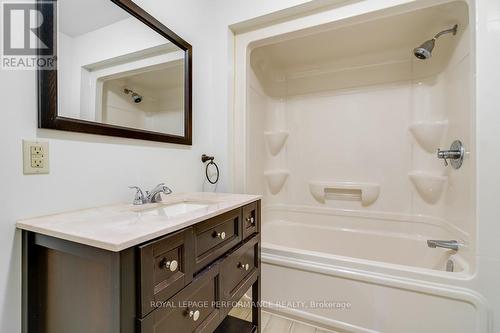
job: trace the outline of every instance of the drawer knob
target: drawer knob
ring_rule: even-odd
[[[190,310],[192,311],[189,311],[189,316],[193,321],[197,321],[198,320],[200,316],[200,312],[198,310],[194,311]]]
[[[226,238],[226,233],[224,232],[215,232],[214,235],[215,238],[219,238],[223,240]]]
[[[245,220],[252,225],[255,225],[255,218],[253,217],[249,217]]]
[[[172,272],[174,272],[176,271],[178,267],[178,263],[176,260],[168,261],[165,259],[163,259],[162,262],[162,268],[168,269]]]
[[[248,271],[250,267],[249,264],[247,264],[240,263],[238,264],[238,268],[239,268],[243,270]]]

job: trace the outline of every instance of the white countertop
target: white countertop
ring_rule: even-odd
[[[260,199],[262,196],[254,195],[211,193],[188,193],[163,196],[163,202],[159,203],[136,206],[129,204],[125,204],[94,208],[75,211],[29,219],[21,220],[16,223],[17,228],[83,244],[107,250],[117,252],[167,234],[174,232],[215,216]],[[198,204],[203,204],[203,208],[175,216],[170,217],[159,214],[150,214],[158,208],[184,202]]]

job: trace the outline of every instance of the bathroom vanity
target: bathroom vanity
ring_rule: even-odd
[[[24,332],[77,333],[128,333],[239,332],[260,332],[260,197],[247,195],[197,193],[199,194],[170,195],[161,203],[138,206],[122,205],[91,209],[20,221],[16,225],[23,230],[23,282]],[[250,289],[252,297],[252,322],[246,322],[228,315],[231,309]]]

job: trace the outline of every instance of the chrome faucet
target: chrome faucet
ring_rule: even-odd
[[[450,241],[442,240],[427,240],[427,243],[428,247],[433,248],[443,248],[450,249],[456,251],[458,251],[460,245],[461,245],[458,241],[454,240],[448,240]]]
[[[153,190],[149,191],[143,192],[141,188],[137,186],[130,186],[129,189],[135,189],[136,193],[133,202],[134,205],[140,205],[150,203],[157,203],[162,201],[161,197],[161,193],[167,194],[167,195],[172,193],[172,190],[163,183],[157,185]]]

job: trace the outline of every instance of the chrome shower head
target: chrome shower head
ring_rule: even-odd
[[[124,91],[125,94],[131,94],[131,96],[134,102],[137,103],[141,103],[143,99],[143,97],[137,93],[127,88],[125,88]]]
[[[414,54],[418,59],[425,60],[431,58],[433,49],[434,49],[435,43],[435,39],[425,41],[422,45],[414,49]]]
[[[458,27],[457,23],[451,29],[444,30],[435,35],[432,39],[426,41],[418,47],[413,50],[414,54],[418,59],[425,60],[431,58],[433,49],[434,49],[436,40],[441,36],[445,34],[451,33],[454,35],[456,35]]]

